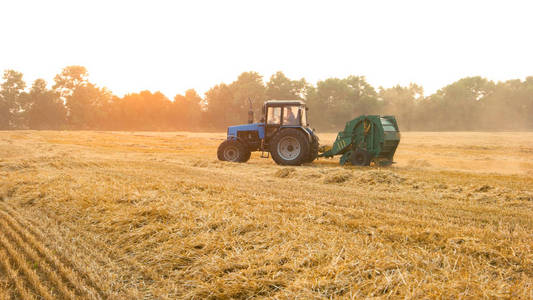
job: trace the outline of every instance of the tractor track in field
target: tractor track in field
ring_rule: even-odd
[[[5,275],[5,282],[9,283],[12,289],[0,289],[6,293],[6,298],[41,299],[104,299],[106,295],[89,276],[74,266],[70,260],[47,247],[43,242],[47,239],[38,228],[26,220],[7,204],[0,202],[0,267]]]
[[[122,255],[120,250],[103,241],[93,234],[88,231],[81,232],[74,224],[66,222],[62,222],[60,228],[62,235],[66,236],[70,236],[74,233],[77,237],[68,240],[72,243],[72,248],[82,253],[87,259],[101,267],[103,271],[109,272],[114,271],[121,274],[128,273],[133,273],[122,279],[132,282],[140,282],[144,287],[138,287],[139,290],[145,290],[144,296],[126,289],[121,289],[117,292],[127,299],[139,298],[150,299],[154,297],[145,286],[160,278],[156,271],[148,267],[133,257]],[[48,220],[48,225],[53,227],[58,221],[58,217],[49,211],[45,211],[44,214]],[[104,280],[100,280],[105,290],[117,289],[110,286],[104,286],[108,283]],[[28,222],[35,224],[33,220],[28,220]],[[127,272],[123,271],[130,270]]]
[[[76,271],[79,278],[83,278],[86,282],[85,286],[93,291],[88,297],[93,299],[122,298],[126,299],[143,298],[153,298],[153,294],[146,287],[160,277],[155,270],[149,268],[133,257],[120,255],[120,250],[109,245],[88,231],[80,232],[76,226],[68,222],[63,222],[51,211],[43,211],[39,222],[31,218],[23,218],[12,208],[8,207],[5,212],[18,222],[25,225],[34,236],[39,236],[44,243],[48,243],[52,240],[61,240],[63,246],[68,241],[68,247],[62,247],[55,252],[62,253],[61,261],[70,268]],[[129,283],[138,282],[145,287],[140,286],[136,289],[146,292],[140,294],[131,290],[131,286],[127,287],[119,287],[111,282],[106,275],[111,273],[122,274],[127,268],[132,275],[121,278]],[[90,265],[93,269],[81,271],[80,266]],[[0,220],[3,206],[0,201]],[[58,246],[49,245],[54,249]],[[75,258],[75,260],[68,259],[68,257]],[[0,222],[0,229],[3,224]]]

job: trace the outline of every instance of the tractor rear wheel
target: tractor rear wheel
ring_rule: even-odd
[[[244,144],[237,140],[226,140],[220,144],[217,151],[217,155],[218,159],[222,161],[239,162],[245,162],[249,160],[250,156],[250,152]]]
[[[316,136],[312,136],[312,141],[310,145],[310,149],[309,154],[305,162],[306,163],[310,163],[312,162],[316,159],[318,155],[319,145],[318,139]]]
[[[310,144],[307,135],[298,129],[288,128],[289,129],[284,129],[277,133],[272,139],[270,145],[270,152],[274,161],[280,165],[300,165],[305,162],[309,158]]]
[[[352,154],[350,158],[352,165],[359,166],[369,166],[372,158],[372,155],[368,152],[364,150],[357,150],[352,153]]]

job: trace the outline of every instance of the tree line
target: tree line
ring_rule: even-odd
[[[68,66],[55,76],[53,85],[49,88],[43,79],[34,80],[30,88],[26,86],[22,73],[12,70],[5,70],[0,87],[0,130],[15,129],[58,130],[66,129],[79,130],[180,130],[205,131],[224,130],[227,126],[246,123],[249,106],[248,99],[252,99],[256,118],[259,119],[262,103],[268,99],[298,99],[306,101],[309,108],[309,119],[312,126],[323,131],[336,131],[344,127],[346,122],[361,114],[390,114],[396,116],[401,130],[437,131],[444,130],[533,130],[533,76],[522,80],[516,79],[496,83],[481,77],[466,77],[446,86],[429,96],[424,96],[423,88],[416,84],[376,89],[367,82],[364,76],[349,76],[345,78],[329,78],[310,85],[305,79],[292,80],[279,71],[266,82],[258,72],[244,72],[232,83],[215,85],[202,97],[193,89],[177,95],[171,100],[159,92],[142,91],[118,97],[107,89],[89,81],[87,68],[80,66]]]

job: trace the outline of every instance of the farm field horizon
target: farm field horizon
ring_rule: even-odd
[[[215,152],[226,133],[73,131],[0,131],[0,299],[18,298],[159,299],[216,299],[262,297],[277,298],[354,298],[377,297],[419,298],[533,298],[533,132],[403,132],[393,166],[387,168],[339,166],[338,159],[323,159],[298,167],[279,166],[255,152],[247,163],[218,162]],[[337,133],[319,133],[321,144],[332,144]]]

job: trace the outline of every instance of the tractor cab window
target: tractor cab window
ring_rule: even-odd
[[[272,125],[275,124],[279,125],[281,120],[281,107],[268,107],[267,116],[267,123]]]
[[[291,125],[296,126],[300,125],[300,121],[301,115],[300,107],[296,106],[286,106],[285,108],[284,106],[283,119],[283,125]]]
[[[307,125],[306,112],[306,108],[303,106],[302,105],[299,109],[299,112],[301,116],[301,122],[302,126],[307,126],[308,124]]]

